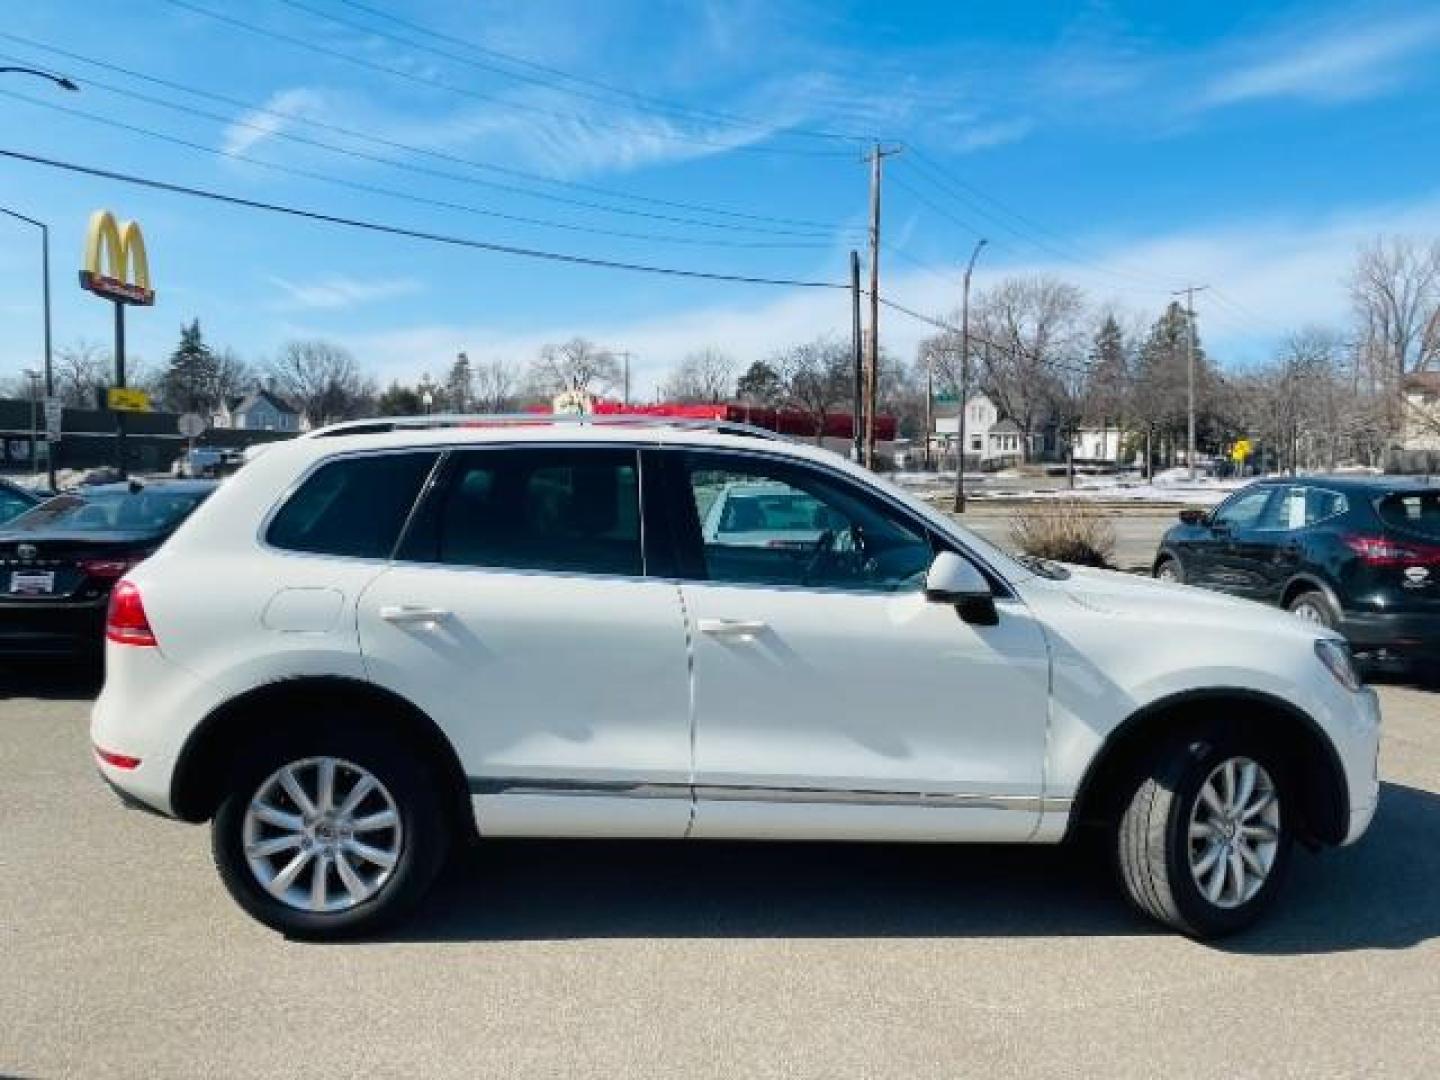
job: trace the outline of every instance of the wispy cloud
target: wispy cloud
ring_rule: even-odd
[[[312,282],[298,283],[271,276],[270,281],[286,295],[280,306],[288,310],[316,310],[339,309],[419,293],[422,289],[421,283],[415,279],[358,280],[340,276],[332,276]]]
[[[323,95],[317,90],[301,87],[276,92],[265,101],[261,108],[244,113],[225,129],[222,139],[224,152],[231,154],[242,154],[291,126],[291,118],[317,117],[325,111],[326,103]]]
[[[1440,16],[1427,14],[1370,21],[1361,26],[1349,22],[1299,34],[1290,32],[1269,36],[1242,51],[1248,54],[1209,82],[1198,99],[1201,106],[1216,107],[1265,99],[1286,98],[1321,103],[1334,103],[1362,99],[1388,92],[1403,84],[1411,73],[1410,60],[1440,44]]]

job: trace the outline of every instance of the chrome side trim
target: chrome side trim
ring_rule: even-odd
[[[895,806],[916,806],[940,809],[974,809],[1007,810],[1032,813],[1069,812],[1074,801],[1070,798],[989,794],[785,787],[615,781],[542,780],[473,777],[468,780],[471,795],[523,795],[592,796],[636,798],[693,798],[697,800]]]

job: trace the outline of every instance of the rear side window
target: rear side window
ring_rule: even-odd
[[[455,453],[406,541],[401,557],[415,561],[482,567],[639,576],[643,573],[637,452],[626,449],[506,448]]]
[[[1440,490],[1432,492],[1390,494],[1380,500],[1376,508],[1382,521],[1388,526],[1433,538],[1440,538]]]
[[[267,542],[281,549],[362,558],[389,558],[423,483],[439,457],[434,451],[360,456],[338,459],[322,466],[307,478],[274,518],[267,533]]]

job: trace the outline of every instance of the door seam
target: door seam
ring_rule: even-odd
[[[691,835],[695,824],[696,812],[696,742],[697,728],[695,674],[695,646],[690,617],[682,586],[677,582],[675,588],[684,627],[687,665],[689,757],[689,810],[686,826],[681,839],[688,839]]]

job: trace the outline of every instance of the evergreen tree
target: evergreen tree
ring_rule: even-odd
[[[737,383],[737,396],[745,403],[757,406],[774,406],[780,403],[785,393],[784,383],[778,371],[770,364],[757,359],[740,377]]]
[[[161,379],[161,391],[166,404],[175,411],[208,414],[218,405],[216,398],[217,364],[216,357],[204,340],[198,319],[187,326],[182,325],[180,341],[170,358],[168,366]]]
[[[474,402],[474,379],[470,362],[465,352],[460,352],[457,357],[448,374],[441,394],[451,410],[461,413],[470,411]]]
[[[424,410],[420,398],[416,390],[393,381],[390,387],[381,393],[377,401],[377,412],[383,416],[397,416],[418,415]]]

